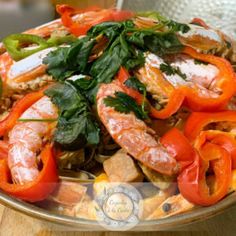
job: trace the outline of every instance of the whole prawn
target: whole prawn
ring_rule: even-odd
[[[116,80],[109,84],[105,84],[101,85],[97,95],[97,106],[98,114],[102,122],[105,126],[110,134],[117,143],[125,150],[136,159],[143,163],[152,169],[166,175],[172,175],[178,173],[178,165],[176,161],[159,142],[155,138],[155,132],[151,129],[141,120],[137,119],[133,113],[128,114],[124,114],[116,111],[112,107],[108,107],[105,105],[103,100],[108,96],[114,96],[115,92],[124,92],[118,81]]]
[[[44,144],[44,140],[45,141],[51,138],[53,128],[55,124],[47,122],[42,122],[45,119],[56,119],[58,115],[57,108],[53,104],[48,97],[45,96],[38,101],[29,108],[23,114],[20,119],[25,119],[26,122],[18,122],[14,127],[9,133],[9,142],[8,163],[11,173],[13,182],[19,184],[24,184],[28,182],[32,181],[37,177],[39,173],[38,166],[39,161],[38,159],[38,155]],[[28,123],[27,118],[30,121]],[[42,120],[41,122],[37,120]]]

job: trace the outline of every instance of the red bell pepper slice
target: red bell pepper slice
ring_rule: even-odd
[[[17,121],[24,112],[31,106],[41,98],[44,96],[43,90],[41,90],[39,91],[27,94],[14,105],[10,113],[4,120],[0,122],[0,137],[5,135],[6,133],[7,132],[13,128]]]
[[[226,121],[231,122],[236,122],[236,112],[234,111],[225,111],[223,112],[209,113],[199,112],[195,112],[191,114],[187,120],[185,125],[184,132],[185,135],[191,142],[195,140],[200,133],[204,128],[205,127],[211,123],[222,122]]]
[[[183,53],[188,55],[193,58],[199,60],[215,65],[219,69],[219,73],[216,79],[219,81],[218,86],[222,93],[218,97],[214,98],[208,98],[199,96],[198,92],[191,88],[186,86],[182,86],[174,90],[170,95],[168,103],[165,108],[159,111],[154,108],[155,107],[150,106],[150,115],[154,118],[165,119],[176,113],[183,103],[193,111],[214,111],[221,110],[225,108],[229,101],[234,95],[236,91],[236,84],[235,75],[232,67],[230,63],[226,60],[222,58],[211,55],[202,54],[189,47],[184,47]],[[143,101],[140,96],[132,91],[126,91],[138,101]],[[127,79],[127,74],[126,76],[124,72],[118,74],[118,79],[122,82]],[[121,70],[125,70],[123,67]],[[124,78],[121,77],[124,76]]]
[[[213,143],[218,145],[220,146],[229,152],[231,156],[232,165],[232,169],[235,170],[236,168],[236,142],[235,138],[230,135],[226,133],[218,132],[222,135],[220,135],[214,138]]]
[[[128,71],[123,67],[121,67],[118,73],[117,78],[125,92],[127,94],[136,100],[136,101],[140,106],[144,100],[144,99],[143,95],[138,92],[137,90],[130,88],[125,85],[126,79],[127,81],[130,77],[130,75]]]
[[[8,143],[4,141],[0,140],[0,161],[2,159],[6,159],[8,156]]]
[[[169,100],[166,106],[161,110],[160,111],[156,109],[153,107],[150,108],[150,114],[153,118],[160,119],[165,119],[169,118],[169,117],[177,112],[181,106],[185,98],[185,96],[182,90],[176,89],[171,94],[169,98]]]
[[[121,21],[126,20],[133,17],[134,13],[130,11],[120,11],[113,9],[102,10],[101,8],[94,6],[96,7],[90,7],[84,10],[76,9],[66,5],[58,5],[57,7],[57,11],[61,16],[62,22],[65,27],[69,28],[71,33],[77,36],[85,35],[89,30],[92,27],[103,22],[110,21]],[[89,11],[98,13],[93,16],[93,19],[85,20],[82,25],[82,23],[78,23],[74,21],[72,16],[78,14],[84,13]]]
[[[176,113],[182,104],[184,99],[184,97],[183,93],[179,90],[174,90],[170,97],[169,101],[165,108],[160,111],[159,111],[153,107],[149,102],[148,105],[150,109],[150,115],[154,118],[161,119],[165,119]],[[122,87],[127,94],[135,99],[138,104],[141,105],[145,99],[142,94],[141,94],[137,91],[131,88],[129,88],[124,84],[126,80],[130,78],[129,72],[123,67],[121,67],[118,73],[117,79],[120,81]]]
[[[82,9],[77,8],[77,9],[73,7],[66,4],[58,4],[60,5],[56,5],[56,11],[61,15],[65,14],[63,13],[68,13],[75,14],[84,13],[90,11],[98,11],[102,9],[98,6],[90,6],[86,8]]]
[[[210,113],[192,113],[188,119],[187,120],[185,125],[184,132],[185,136],[192,142],[197,138],[207,125],[211,124],[212,123],[229,121],[227,122],[236,122],[236,112],[234,111],[224,111],[226,112]],[[229,133],[224,132],[215,130],[215,134],[217,132],[221,134],[219,137],[214,139],[215,143],[217,140],[217,144],[224,148],[231,154],[232,164],[232,168],[236,170],[236,141],[234,137]]]
[[[48,197],[56,187],[58,181],[58,177],[56,164],[52,145],[47,145],[40,154],[43,165],[43,167],[39,174],[39,176],[33,181],[22,185],[16,184],[11,183],[11,176],[10,171],[8,167],[6,159],[0,160],[0,189],[1,189],[8,194],[14,197],[31,202],[41,201]]]
[[[226,196],[230,187],[232,179],[231,160],[230,153],[222,147],[215,144],[215,138],[221,137],[221,134],[212,135],[212,133],[207,132],[203,132],[199,137],[197,141],[195,146],[199,153],[195,156],[195,160],[193,164],[184,169],[178,177],[178,186],[181,194],[189,201],[195,204],[205,206],[213,205],[219,201],[225,196]],[[210,190],[207,184],[206,173],[210,166],[210,164],[214,173],[215,179],[213,188]]]
[[[186,54],[195,59],[215,65],[219,70],[219,74],[216,79],[220,81],[218,88],[223,92],[216,98],[210,98],[200,97],[197,92],[193,89],[185,86],[181,87],[182,90],[185,95],[185,105],[194,111],[214,111],[221,110],[225,108],[229,101],[234,95],[236,91],[236,83],[234,71],[230,63],[226,60],[222,58],[212,55],[199,53],[195,50],[189,47],[185,47],[182,53]]]
[[[172,154],[173,157],[177,160],[180,165],[182,170],[194,162],[195,151],[194,149],[188,140],[183,134],[183,133],[176,128],[173,128],[164,135],[160,140],[161,144],[166,148],[168,152]]]
[[[201,26],[206,29],[209,29],[210,28],[206,23],[205,21],[199,18],[194,18],[191,22],[191,24],[193,24]]]

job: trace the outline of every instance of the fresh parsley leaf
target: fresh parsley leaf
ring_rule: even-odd
[[[68,47],[63,47],[59,48],[56,50],[49,53],[45,59],[44,57],[43,63],[47,65],[48,69],[47,70],[48,74],[52,75],[56,81],[63,81],[67,78],[74,74],[79,73],[84,73],[86,69],[86,67],[88,63],[88,58],[95,44],[95,40],[91,40],[88,36],[78,40]]]
[[[203,64],[204,65],[208,65],[210,63],[206,62],[196,59],[194,59],[194,64],[199,65]]]
[[[107,83],[111,82],[119,70],[121,66],[124,66],[129,69],[139,66],[143,65],[145,61],[142,53],[137,51],[133,51],[131,47],[129,47],[128,43],[126,40],[125,36],[121,33],[112,44],[111,47],[106,50],[101,57],[96,60],[93,64],[90,71],[91,76],[96,79],[98,83]]]
[[[175,75],[175,74],[179,75],[182,79],[186,80],[187,78],[186,74],[182,73],[179,67],[173,67],[170,65],[166,63],[162,63],[160,66],[160,70],[167,75]]]
[[[190,27],[186,24],[181,23],[171,20],[170,20],[163,16],[158,12],[154,11],[148,11],[146,12],[142,12],[138,13],[138,17],[139,16],[147,17],[151,19],[156,20],[163,26],[161,27],[167,26],[169,30],[171,30],[173,32],[178,32],[187,33],[190,29]]]
[[[228,49],[232,48],[232,46],[231,42],[230,42],[226,40],[225,39],[226,46]]]
[[[109,96],[103,100],[106,106],[113,107],[116,111],[127,114],[133,111],[137,118],[144,120],[148,119],[148,117],[147,112],[144,112],[141,106],[139,106],[133,98],[126,94],[122,92],[116,92],[114,97],[110,96]]]
[[[131,70],[141,66],[145,64],[145,60],[144,53],[142,51],[138,50],[134,50],[134,51],[131,57],[126,61],[124,66],[125,66],[127,70]]]
[[[115,47],[109,49],[104,52],[102,56],[95,61],[92,66],[90,72],[91,76],[96,79],[99,83],[107,83],[111,82],[114,77],[117,73],[119,69],[123,62],[123,61],[127,60],[129,53],[127,47],[124,48],[120,43],[119,41],[119,37],[118,40],[114,42],[118,44],[113,46]]]
[[[140,48],[145,51],[149,51],[158,55],[162,56],[168,54],[179,53],[182,51],[183,47],[182,43],[179,40],[175,33],[171,32],[164,33],[162,32],[148,31],[144,30],[140,30],[135,32],[128,36],[128,42]]]
[[[78,89],[81,91],[85,91],[85,92],[89,90],[94,87],[95,83],[96,85],[96,79],[95,81],[92,77],[85,75],[77,75],[79,76],[74,76],[67,80],[67,82],[68,82],[72,84]]]
[[[125,85],[130,88],[132,88],[142,93],[143,93],[147,90],[146,89],[145,85],[141,82],[135,77],[130,77],[129,79],[125,81]]]
[[[57,84],[45,91],[45,94],[51,98],[54,104],[58,107],[59,111],[59,116],[57,125],[56,130],[54,134],[54,140],[65,148],[68,149],[78,149],[86,145],[95,145],[99,143],[99,134],[100,130],[98,125],[92,113],[84,96],[74,86],[70,84],[65,83],[63,84]]]
[[[166,24],[166,25],[171,31],[176,32],[186,33],[190,31],[191,28],[186,24],[181,23],[171,20],[169,20]]]
[[[100,35],[104,35],[105,36],[111,41],[121,33],[124,28],[124,25],[122,23],[118,22],[105,22],[94,26],[89,30],[88,35],[88,36],[92,37],[96,37]]]

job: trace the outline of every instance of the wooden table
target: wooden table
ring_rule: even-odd
[[[0,227],[0,236],[77,236],[114,236],[125,235],[130,236],[134,235],[141,236],[185,236],[189,235],[194,236],[232,236],[236,235],[236,205],[223,214],[206,221],[183,227],[177,231],[169,232],[158,232],[142,233],[126,232],[122,233],[102,232],[97,233],[93,232],[73,232],[68,228],[66,228],[39,220],[29,217],[10,209],[0,205],[0,218],[1,222]]]

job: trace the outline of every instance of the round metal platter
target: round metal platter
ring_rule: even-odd
[[[207,219],[223,212],[230,207],[236,203],[236,193],[234,192],[217,204],[213,206],[209,207],[204,207],[196,209],[190,212],[186,213],[163,219],[148,221],[142,221],[131,230],[133,231],[152,231],[165,230],[177,228],[188,224]],[[32,217],[43,220],[58,224],[58,225],[66,227],[67,226],[73,227],[75,231],[104,231],[104,228],[96,221],[89,220],[72,217],[56,214],[33,205],[19,200],[11,197],[0,191],[0,202],[6,206]]]

